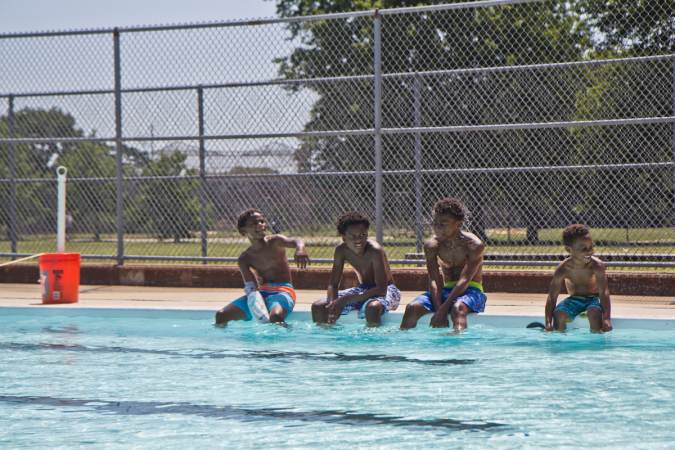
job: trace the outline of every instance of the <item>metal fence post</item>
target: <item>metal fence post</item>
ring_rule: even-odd
[[[9,210],[9,236],[11,244],[11,253],[17,254],[17,188],[16,181],[17,177],[16,150],[14,143],[9,143],[9,157],[10,187]],[[10,94],[8,97],[8,136],[10,139],[14,138],[14,96]]]
[[[422,251],[423,237],[422,210],[422,181],[421,176],[422,164],[421,141],[421,133],[415,132],[414,150],[415,172],[414,192],[415,198],[415,224],[416,250],[418,253]],[[414,79],[413,90],[414,124],[415,129],[421,127],[421,81],[419,75],[415,75]]]
[[[201,255],[204,259],[208,256],[207,242],[206,209],[206,180],[205,157],[204,122],[204,108],[203,87],[198,85],[197,89],[198,111],[199,154],[199,171],[200,179],[199,192],[200,214]],[[205,259],[202,264],[208,264]]]
[[[121,85],[121,68],[120,45],[120,36],[119,29],[115,28],[113,32],[114,54],[114,87],[115,109],[115,137],[116,159],[116,218],[117,240],[117,265],[123,265],[124,261],[124,197],[123,174],[123,139]]]
[[[374,14],[374,141],[375,163],[375,205],[376,239],[381,245],[383,242],[383,180],[382,135],[381,131],[382,125],[382,114],[381,110],[382,98],[382,79],[381,56],[381,28],[382,22],[380,13],[377,9]]]
[[[671,210],[671,227],[675,226],[675,121],[671,125],[671,136],[672,144],[671,142],[672,158],[673,165],[672,172],[672,191],[671,195],[673,196],[673,207]],[[675,116],[675,59],[671,59],[671,101],[672,115]]]

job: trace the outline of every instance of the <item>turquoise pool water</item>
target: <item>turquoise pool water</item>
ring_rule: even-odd
[[[591,446],[645,448],[670,448],[675,441],[675,332],[672,322],[618,322],[615,332],[595,336],[582,327],[561,335],[525,329],[527,318],[474,318],[467,333],[457,336],[424,327],[401,333],[394,324],[370,330],[357,323],[345,323],[332,328],[318,328],[298,314],[288,329],[240,322],[225,329],[213,328],[211,312],[177,312],[0,308],[0,448],[131,448],[294,448],[305,447],[338,448],[527,448]]]

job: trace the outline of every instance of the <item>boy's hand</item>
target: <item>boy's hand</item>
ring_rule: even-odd
[[[449,327],[449,323],[448,316],[447,312],[441,311],[436,312],[432,317],[430,322],[430,326],[436,328],[445,328]]]
[[[335,324],[344,308],[344,303],[338,299],[328,302],[327,309],[328,313],[328,317],[327,322],[330,324]]]
[[[604,319],[602,323],[602,331],[605,332],[611,331],[613,329],[612,324],[610,319]]]
[[[296,251],[294,257],[296,263],[298,268],[305,269],[310,260],[308,254],[304,251]]]

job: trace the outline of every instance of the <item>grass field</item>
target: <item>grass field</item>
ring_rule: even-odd
[[[664,254],[672,256],[675,237],[675,229],[631,229],[628,234],[624,229],[593,229],[594,240],[612,245],[598,245],[595,253],[610,253],[632,255]],[[147,235],[128,235],[125,241],[125,255],[184,257],[201,257],[201,245],[198,239],[190,239],[184,242],[162,241]],[[496,229],[488,231],[488,237],[493,241],[486,252],[518,255],[544,253],[564,253],[563,245],[524,245],[525,229]],[[67,251],[90,255],[104,255],[114,257],[116,250],[115,238],[111,235],[102,236],[102,242],[93,242],[90,235],[74,235],[67,244]],[[233,233],[213,233],[209,234],[208,257],[236,257],[248,246],[245,239]],[[339,237],[326,233],[322,235],[310,233],[314,235],[304,237],[311,259],[332,259],[333,247],[341,241]],[[392,230],[386,235],[385,242],[389,259],[394,260],[406,259],[406,254],[416,253],[415,239]],[[18,252],[32,254],[44,252],[51,252],[55,250],[55,236],[45,235],[18,241]],[[561,229],[546,229],[540,231],[539,236],[541,240],[548,243],[557,242],[561,233]],[[7,241],[0,241],[0,252],[9,253],[11,244]],[[524,270],[543,267],[521,265],[506,267],[518,270]],[[152,263],[172,264],[171,260],[153,260]],[[670,269],[659,268],[655,270],[671,272]],[[646,268],[627,268],[631,270],[645,270]],[[292,256],[291,249],[288,256]]]

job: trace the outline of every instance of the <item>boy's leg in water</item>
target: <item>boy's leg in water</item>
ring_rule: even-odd
[[[284,322],[287,314],[287,312],[278,302],[269,310],[270,316],[270,323],[280,323]]]
[[[313,321],[320,324],[327,323],[328,319],[328,313],[327,309],[328,301],[326,300],[318,300],[313,303],[311,308]]]
[[[422,304],[415,302],[407,304],[404,314],[400,327],[402,329],[410,329],[416,327],[417,323],[421,317],[425,315],[430,313]]]
[[[365,315],[368,326],[379,326],[381,323],[381,318],[385,311],[385,308],[378,299],[370,302],[366,306]]]
[[[461,301],[455,301],[453,305],[450,309],[451,316],[453,324],[454,331],[461,331],[467,328],[467,317],[472,311],[468,306]]]
[[[559,310],[554,311],[554,329],[557,331],[566,331],[566,324],[571,321],[569,316],[566,312]]]
[[[590,308],[586,310],[587,317],[589,322],[590,328],[592,332],[601,332],[602,328],[602,311],[597,308]]]
[[[215,318],[215,322],[216,326],[226,326],[229,321],[236,320],[246,320],[246,315],[244,311],[232,303],[231,303],[220,310],[216,312]]]

